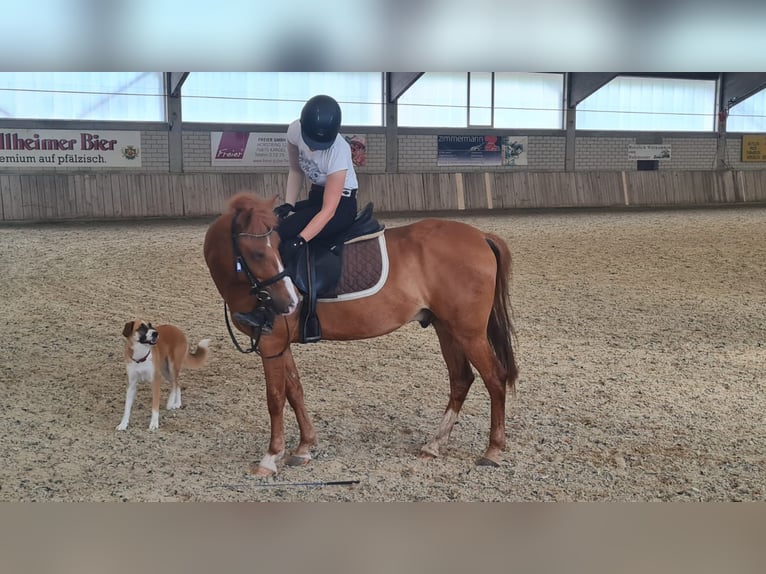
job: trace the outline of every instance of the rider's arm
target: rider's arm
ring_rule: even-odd
[[[296,145],[288,142],[287,147],[288,151],[289,167],[286,190],[286,195],[285,202],[294,206],[296,203],[301,190],[304,184],[305,176],[299,165],[298,154],[298,149]]]

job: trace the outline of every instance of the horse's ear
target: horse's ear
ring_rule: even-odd
[[[276,204],[278,200],[279,196],[278,195],[274,195],[271,199],[271,205],[272,209]]]
[[[133,331],[133,321],[129,321],[125,323],[122,333],[125,338],[130,337]]]

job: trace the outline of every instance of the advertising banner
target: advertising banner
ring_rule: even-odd
[[[211,132],[211,166],[249,166],[288,167],[287,142],[287,136],[283,133],[273,132],[269,133],[247,132]]]
[[[766,136],[760,135],[742,135],[742,156],[741,160],[744,162],[762,162],[766,161]]]
[[[470,135],[446,135],[437,137],[437,165],[442,166],[506,166],[527,165],[527,136],[511,136],[503,137],[491,135],[478,136]]]
[[[366,138],[364,135],[354,134],[344,135],[344,137],[351,147],[352,160],[355,167],[364,166],[366,163]]]
[[[211,166],[247,166],[270,167],[288,167],[287,138],[286,133],[272,132],[264,133],[254,132],[211,132]],[[351,134],[343,136],[351,147],[352,157],[355,166],[363,166],[366,162],[366,138],[362,135]]]
[[[8,129],[0,131],[0,169],[39,168],[72,168],[76,169],[91,168],[141,168],[141,134],[137,131],[100,131]]]
[[[671,148],[670,144],[628,144],[628,159],[645,160],[671,160]]]
[[[527,136],[522,136],[516,137],[511,136],[503,138],[502,149],[502,166],[524,166],[528,165],[527,154],[528,144],[528,140]]]

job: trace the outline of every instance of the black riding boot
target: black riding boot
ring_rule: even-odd
[[[309,244],[306,260],[307,270],[307,287],[303,302],[301,309],[301,343],[311,343],[320,341],[322,336],[320,323],[316,314],[317,291],[316,286],[316,277],[314,257]]]

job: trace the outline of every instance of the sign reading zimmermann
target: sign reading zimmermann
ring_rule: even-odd
[[[122,167],[141,168],[141,132],[123,131],[30,130],[0,130],[0,169],[75,168],[73,169]]]
[[[466,135],[438,135],[437,140],[437,165],[444,166],[474,165],[481,166],[527,166],[527,136]]]

